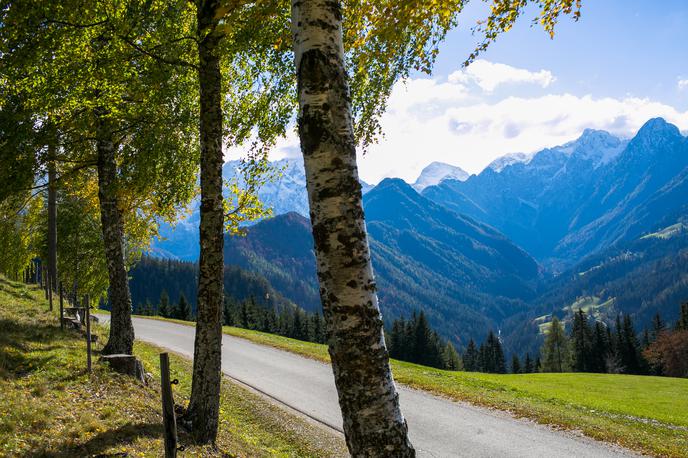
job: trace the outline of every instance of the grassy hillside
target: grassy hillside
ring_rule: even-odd
[[[40,290],[0,278],[0,456],[41,456],[64,457],[105,455],[158,457],[162,454],[162,422],[160,411],[158,348],[137,342],[135,351],[154,378],[148,386],[143,386],[131,378],[115,374],[96,362],[90,377],[85,371],[85,340],[76,332],[60,332],[56,314],[48,312]],[[219,451],[191,445],[189,437],[182,432],[180,440],[187,450],[184,455],[205,456],[224,454],[231,456],[341,456],[345,451],[343,440],[272,405],[261,397],[225,380],[222,387],[220,435],[218,441]],[[172,377],[181,382],[174,387],[176,402],[183,405],[187,403],[191,385],[191,363],[186,359],[171,354]],[[103,340],[108,335],[105,328],[97,326],[93,329]]]

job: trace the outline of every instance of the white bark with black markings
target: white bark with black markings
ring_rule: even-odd
[[[224,261],[223,257],[224,227],[222,184],[222,167],[223,163],[222,140],[221,70],[218,46],[221,37],[215,30],[219,0],[198,0],[197,4],[199,61],[198,68],[200,91],[201,201],[199,279],[192,387],[191,396],[186,418],[190,420],[194,437],[198,443],[215,442],[219,421],[219,407],[221,376],[221,362],[223,283]]]
[[[383,324],[378,304],[363,213],[361,189],[358,177],[348,84],[345,70],[341,23],[342,15],[340,2],[331,0],[292,0],[292,27],[298,85],[299,111],[299,132],[305,167],[321,299],[329,333],[328,344],[342,413],[347,444],[352,456],[387,457],[415,457],[415,452],[408,439],[406,422],[399,408],[398,396],[389,365],[389,359],[383,336]]]

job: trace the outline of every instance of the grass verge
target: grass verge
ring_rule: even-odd
[[[38,289],[0,278],[0,456],[37,456],[60,457],[107,455],[136,456],[162,456],[162,423],[160,407],[158,354],[161,350],[151,345],[137,342],[134,351],[154,378],[147,387],[130,378],[113,373],[96,361],[91,375],[85,372],[85,338],[73,331],[60,331],[55,313],[48,312],[46,303]],[[183,456],[233,456],[252,457],[341,456],[346,450],[341,438],[275,406],[263,398],[225,379],[221,391],[220,432],[216,449],[194,445],[182,430],[179,442],[187,448]],[[172,378],[177,378],[180,383],[174,387],[176,402],[183,405],[187,403],[191,385],[191,362],[171,353]],[[94,332],[104,341],[108,332],[103,326],[94,326]]]
[[[489,374],[445,371],[399,361],[391,360],[395,380],[402,384],[456,400],[510,412],[516,415],[564,429],[579,431],[590,437],[656,456],[688,457],[688,379],[624,375],[576,373],[552,374]],[[256,331],[224,326],[223,331],[227,334],[325,362],[330,362],[327,346]],[[156,318],[188,325],[194,323]]]

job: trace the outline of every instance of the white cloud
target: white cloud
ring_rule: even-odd
[[[688,79],[679,79],[677,85],[679,90],[681,90],[688,89]]]
[[[534,72],[525,69],[513,67],[505,64],[491,62],[484,60],[477,60],[465,69],[454,72],[449,77],[449,82],[462,83],[474,82],[482,89],[487,92],[491,92],[501,85],[518,83],[535,84],[545,88],[555,81],[554,75],[549,70],[541,70]]]

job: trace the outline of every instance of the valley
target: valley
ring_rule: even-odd
[[[566,320],[586,299],[596,307],[583,307],[595,317],[611,324],[617,313],[631,314],[639,326],[646,327],[657,312],[669,321],[676,319],[677,305],[688,297],[688,280],[686,276],[688,196],[688,140],[672,125],[660,118],[649,120],[632,139],[620,139],[604,131],[585,130],[579,139],[530,155],[506,155],[475,176],[447,164],[432,163],[412,186],[399,179],[385,179],[373,187],[364,184],[364,206],[382,312],[386,320],[410,316],[415,310],[424,310],[432,326],[462,349],[470,339],[481,340],[489,329],[500,330],[508,352],[536,352],[543,338],[539,328],[555,314]],[[268,306],[287,302],[311,312],[320,310],[312,237],[308,220],[303,170],[299,160],[285,159],[273,165],[283,171],[281,178],[261,189],[261,196],[273,210],[273,217],[247,227],[245,237],[225,237],[225,263],[262,278],[268,284],[263,288],[271,299]],[[170,238],[154,242],[151,254],[176,259],[194,260],[186,248],[196,236],[191,229],[196,216],[195,212],[175,227]],[[227,163],[224,170],[230,176],[233,164]]]

